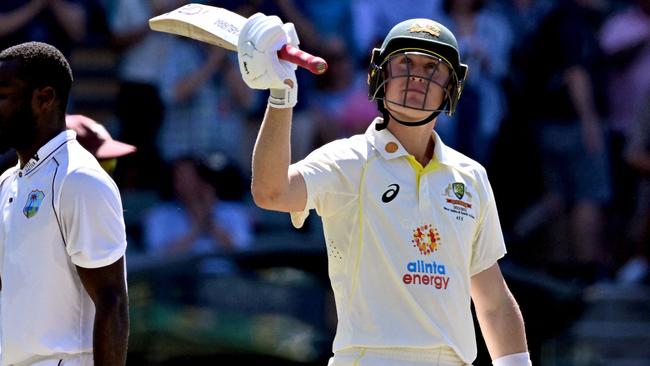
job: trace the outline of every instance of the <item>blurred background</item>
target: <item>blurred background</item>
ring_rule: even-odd
[[[228,8],[248,17],[259,10],[295,23],[303,48],[328,60],[329,72],[317,77],[299,69],[300,94],[293,125],[293,161],[326,142],[364,131],[378,110],[367,98],[366,73],[370,54],[393,25],[407,18],[426,17],[440,21],[456,33],[464,60],[471,68],[457,114],[453,118],[441,117],[436,128],[445,142],[488,167],[509,252],[500,264],[525,317],[531,354],[535,365],[650,365],[650,297],[648,267],[650,222],[650,0],[315,0],[195,1]],[[249,193],[250,155],[268,93],[249,90],[239,76],[235,54],[198,42],[148,30],[147,19],[185,4],[180,0],[1,0],[0,5],[0,48],[35,39],[53,44],[69,57],[75,78],[69,113],[84,114],[102,123],[114,138],[137,146],[138,152],[118,159],[113,176],[121,189],[129,244],[127,256],[132,323],[128,363],[134,365],[194,365],[249,361],[269,365],[326,365],[337,320],[327,274],[327,253],[319,220],[313,214],[303,229],[292,229],[288,215],[256,209]],[[478,366],[491,364],[479,334]],[[12,158],[4,155],[0,160],[4,170]]]

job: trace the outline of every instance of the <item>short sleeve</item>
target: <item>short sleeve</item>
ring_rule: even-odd
[[[329,143],[314,151],[301,161],[290,166],[301,174],[305,182],[307,190],[307,203],[304,211],[291,213],[292,222],[295,227],[301,227],[308,215],[310,209],[315,209],[318,215],[322,217],[329,217],[335,215],[338,211],[357,200],[362,166],[365,159],[352,147],[360,142],[355,138],[340,140]]]
[[[479,180],[479,184],[483,184],[484,198],[479,224],[473,245],[470,272],[472,276],[490,267],[506,254],[506,250],[505,243],[501,228],[494,196],[486,175]]]
[[[118,189],[112,180],[105,172],[91,169],[80,169],[69,174],[65,179],[62,185],[59,205],[63,232],[65,236],[66,247],[68,254],[75,265],[86,268],[98,268],[112,264],[124,255],[126,250],[126,237],[121,200]]]

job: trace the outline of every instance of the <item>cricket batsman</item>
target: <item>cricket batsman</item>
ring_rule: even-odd
[[[257,205],[266,209],[291,213],[293,225],[300,228],[312,208],[322,217],[328,256],[329,275],[336,302],[338,322],[330,366],[402,366],[431,365],[450,366],[471,364],[478,354],[470,306],[473,302],[494,366],[531,366],[521,312],[501,273],[498,262],[506,252],[494,197],[485,169],[478,163],[444,145],[434,129],[439,113],[453,114],[457,107],[468,69],[461,61],[456,38],[445,26],[429,19],[411,19],[393,26],[380,47],[373,50],[368,74],[369,98],[376,102],[381,115],[372,122],[365,133],[329,143],[315,150],[304,159],[292,165],[290,139],[292,109],[297,103],[297,83],[294,65],[278,59],[275,52],[284,44],[298,45],[299,41],[292,23],[283,24],[279,18],[258,13],[250,18],[242,29],[238,43],[238,58],[243,79],[251,89],[270,89],[268,104],[253,151],[252,194]]]

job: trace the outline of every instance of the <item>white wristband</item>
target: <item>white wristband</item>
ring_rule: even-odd
[[[523,352],[521,353],[511,354],[500,357],[492,361],[493,366],[533,366],[530,360],[530,356],[529,352]]]
[[[274,108],[282,109],[287,108],[293,108],[297,103],[297,85],[294,84],[293,88],[289,89],[270,89],[270,94],[268,100],[268,105]]]

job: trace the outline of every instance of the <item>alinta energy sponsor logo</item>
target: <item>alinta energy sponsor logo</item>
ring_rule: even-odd
[[[407,273],[404,273],[402,279],[404,284],[409,285],[420,285],[431,286],[437,289],[446,290],[449,284],[450,278],[447,274],[446,269],[444,264],[433,261],[429,262],[422,260],[416,260],[407,264]]]
[[[449,284],[450,277],[447,274],[445,265],[442,262],[419,260],[420,259],[406,263],[406,271],[402,277],[403,283],[407,285],[420,285],[431,286],[437,289],[446,290]],[[441,243],[441,238],[439,232],[433,225],[425,224],[414,229],[411,242],[418,250],[421,255],[428,256],[437,251]]]

